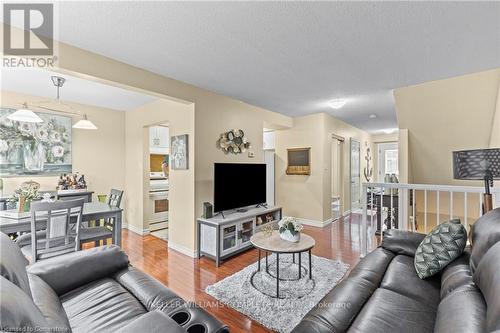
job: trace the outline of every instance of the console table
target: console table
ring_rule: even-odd
[[[217,267],[219,266],[221,261],[237,254],[252,247],[250,239],[254,234],[260,231],[264,226],[269,225],[276,229],[279,221],[282,217],[282,211],[281,207],[247,207],[245,212],[229,211],[224,212],[224,216],[218,215],[211,218],[201,218],[197,219],[198,258],[206,256],[214,260]]]

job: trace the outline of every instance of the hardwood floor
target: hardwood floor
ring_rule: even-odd
[[[222,263],[220,267],[216,268],[214,262],[208,258],[194,259],[167,248],[167,243],[163,240],[150,235],[142,237],[127,230],[123,230],[123,247],[129,256],[132,265],[155,277],[184,299],[196,302],[221,321],[229,326],[231,332],[270,332],[269,330],[233,309],[222,304],[204,292],[206,287],[242,269],[248,265],[257,261],[257,251],[252,249],[245,252]],[[315,255],[342,261],[353,267],[360,259],[359,229],[360,215],[353,214],[324,228],[305,227],[304,232],[316,239],[316,245],[312,251]],[[377,247],[378,239],[371,239],[370,248]]]

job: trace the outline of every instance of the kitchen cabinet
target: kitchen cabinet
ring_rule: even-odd
[[[150,153],[155,154],[169,154],[169,139],[170,141],[169,132],[169,128],[162,126],[152,126],[149,130],[149,141]]]

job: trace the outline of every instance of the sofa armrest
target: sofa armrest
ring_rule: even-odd
[[[134,333],[138,332],[151,333],[161,332],[176,333],[186,333],[186,330],[179,325],[172,319],[163,313],[159,311],[151,311],[141,316],[124,327],[119,331],[126,333]]]
[[[382,247],[395,253],[398,254],[410,256],[414,256],[417,248],[426,236],[425,234],[394,229],[384,230],[383,236]]]
[[[155,279],[139,270],[133,267],[129,267],[114,274],[113,278],[124,287],[138,299],[148,311],[159,310],[167,314],[171,313],[172,311],[185,303],[185,301],[161,283]]]
[[[128,267],[129,262],[126,253],[116,245],[108,245],[89,249],[55,257],[45,260],[37,262],[27,268],[29,273],[39,276],[55,291],[57,295],[61,295],[78,287],[99,279],[110,276],[121,269]]]

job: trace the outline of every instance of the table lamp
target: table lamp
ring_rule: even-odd
[[[453,154],[453,167],[454,179],[479,180],[484,180],[485,192],[483,196],[483,214],[493,209],[492,196],[490,192],[490,188],[493,184],[493,179],[500,179],[500,148],[491,148],[489,149],[483,149],[454,151]]]

